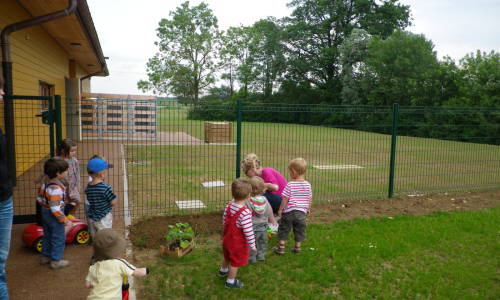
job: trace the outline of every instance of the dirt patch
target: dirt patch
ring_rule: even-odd
[[[438,194],[420,195],[413,197],[406,197],[386,199],[380,199],[357,201],[350,201],[339,203],[325,203],[313,205],[312,214],[309,219],[309,223],[329,223],[334,221],[385,216],[404,215],[423,215],[438,211],[475,210],[487,208],[500,205],[500,190],[491,191],[471,192],[460,194],[450,194],[446,193]],[[131,226],[130,235],[133,244],[142,248],[157,248],[163,241],[169,225],[181,222],[190,224],[198,236],[207,236],[220,233],[222,229],[222,211],[210,213],[191,215],[165,216],[154,217],[142,220]]]

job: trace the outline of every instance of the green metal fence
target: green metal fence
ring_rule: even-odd
[[[263,103],[200,103],[196,105],[184,105],[176,103],[125,99],[91,99],[80,102],[67,99],[63,105],[62,136],[78,140],[78,152],[82,173],[82,195],[87,178],[85,165],[92,155],[99,154],[114,164],[106,179],[117,193],[120,205],[114,209],[115,214],[137,218],[151,215],[188,213],[219,210],[231,199],[230,186],[235,177],[243,176],[238,163],[249,153],[257,153],[264,167],[273,167],[288,178],[287,163],[295,157],[304,157],[308,163],[307,178],[313,186],[314,202],[335,202],[445,192],[459,192],[500,188],[500,109],[413,107],[386,106],[382,107],[362,106],[302,105]]]

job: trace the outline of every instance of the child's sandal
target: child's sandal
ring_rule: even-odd
[[[273,246],[273,250],[276,254],[283,255],[285,253],[285,249],[284,246],[275,246],[274,248]]]
[[[291,249],[291,252],[296,253],[300,253],[301,252],[301,248],[299,247],[295,247]]]

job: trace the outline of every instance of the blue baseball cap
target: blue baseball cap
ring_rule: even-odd
[[[108,164],[104,159],[100,158],[94,158],[90,160],[89,159],[87,166],[88,170],[94,173],[97,173],[113,167],[113,165],[112,164]]]

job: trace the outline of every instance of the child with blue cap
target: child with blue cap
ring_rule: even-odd
[[[116,205],[117,201],[116,196],[113,192],[112,187],[104,182],[105,176],[108,169],[113,167],[113,165],[107,163],[102,157],[94,157],[89,160],[87,166],[88,175],[93,179],[89,182],[85,191],[87,198],[88,207],[86,211],[87,215],[89,230],[93,239],[97,231],[106,228],[112,228],[112,207]]]

